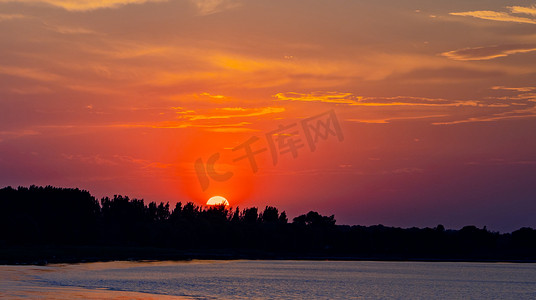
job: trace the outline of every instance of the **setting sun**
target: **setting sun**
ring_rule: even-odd
[[[225,198],[221,196],[213,196],[207,201],[206,205],[223,205],[228,206],[229,204],[229,203],[226,198]]]

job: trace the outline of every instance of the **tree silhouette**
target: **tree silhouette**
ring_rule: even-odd
[[[278,221],[279,217],[279,213],[277,208],[269,206],[266,206],[265,210],[261,213],[259,218],[262,222],[269,223],[274,223]]]
[[[471,225],[458,230],[448,230],[441,224],[433,228],[409,228],[405,229],[380,225],[370,226],[360,226],[336,225],[335,216],[324,216],[314,210],[298,216],[289,225],[287,214],[272,206],[266,206],[261,213],[255,206],[243,209],[218,206],[203,207],[190,202],[184,204],[178,201],[171,212],[169,203],[146,202],[142,199],[131,199],[125,196],[103,197],[98,201],[85,190],[32,186],[15,188],[8,187],[0,189],[0,262],[19,262],[13,255],[19,250],[8,250],[12,247],[33,247],[30,256],[40,258],[48,255],[60,261],[62,257],[77,255],[73,252],[46,254],[43,249],[60,246],[127,247],[157,247],[189,251],[225,249],[226,253],[246,251],[255,258],[271,253],[288,257],[355,257],[386,258],[488,259],[536,260],[536,229],[522,228],[511,233],[501,234]],[[124,254],[118,253],[111,256],[104,251],[91,254],[95,257],[124,258]],[[4,250],[11,254],[2,256]]]
[[[245,223],[250,223],[248,224],[256,223],[258,219],[258,209],[255,207],[250,207],[252,208],[248,208],[243,211],[243,216],[242,218]]]

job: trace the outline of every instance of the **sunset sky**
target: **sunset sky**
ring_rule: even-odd
[[[471,225],[507,232],[525,226],[536,227],[536,1],[330,0],[109,0],[0,0],[0,186],[50,185],[86,189],[98,198],[118,194],[152,201],[205,203],[211,196],[224,196],[233,207],[276,206],[291,217],[314,210],[326,215],[335,214],[338,224],[384,225],[405,227],[445,225],[448,229]],[[211,156],[219,181],[205,173],[205,190],[196,170],[196,160],[204,170]],[[323,130],[322,124],[330,126],[311,148],[304,128]],[[253,156],[258,170],[253,170],[244,148],[249,141],[253,151],[265,149]],[[296,142],[296,152],[283,148]],[[301,126],[309,121],[313,127]]]

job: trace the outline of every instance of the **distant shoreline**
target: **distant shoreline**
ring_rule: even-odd
[[[372,261],[425,262],[464,262],[487,263],[536,263],[536,260],[530,259],[501,258],[455,257],[415,257],[395,255],[380,255],[360,256],[311,254],[277,253],[234,249],[226,250],[181,250],[165,248],[137,247],[61,246],[46,246],[40,247],[26,246],[18,247],[0,247],[0,265],[37,265],[60,264],[72,264],[117,261],[180,261],[203,260],[272,260],[277,261],[292,260],[315,261]]]

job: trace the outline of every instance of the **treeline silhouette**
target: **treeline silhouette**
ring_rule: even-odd
[[[98,201],[87,191],[77,189],[32,186],[15,188],[7,187],[0,190],[0,262],[16,262],[18,255],[9,249],[31,249],[33,258],[49,255],[61,261],[61,257],[44,250],[67,245],[75,252],[86,247],[151,247],[152,254],[138,253],[137,258],[163,258],[157,254],[160,249],[175,250],[179,253],[190,253],[190,258],[196,258],[195,253],[213,253],[236,254],[236,258],[341,258],[364,259],[449,259],[472,260],[534,260],[536,256],[536,229],[522,228],[511,233],[498,233],[468,225],[459,230],[446,230],[441,224],[434,228],[410,228],[406,229],[382,226],[359,226],[337,225],[334,216],[324,216],[314,211],[295,217],[290,223],[285,212],[280,212],[277,208],[269,206],[260,211],[255,207],[243,209],[220,206],[201,207],[190,202],[184,204],[180,202],[173,207],[166,203],[151,202],[147,204],[142,200],[117,195],[112,198],[105,197]],[[99,256],[114,259],[105,253],[97,251],[93,258],[98,260]]]

